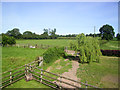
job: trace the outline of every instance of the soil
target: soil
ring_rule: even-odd
[[[65,72],[61,75],[69,78],[70,78],[74,80],[79,81],[81,79],[77,78],[76,74],[77,70],[79,67],[79,63],[75,61],[72,61],[72,69],[68,69],[70,70],[67,72]],[[67,80],[68,79],[60,78],[62,79],[58,78],[59,80],[70,83],[71,84],[75,85],[79,87],[81,87],[81,85],[75,82]],[[62,83],[58,82],[56,82],[57,84],[65,88],[75,88],[75,87]],[[55,81],[54,80],[54,82],[55,82]]]
[[[61,59],[57,60],[56,59],[55,63],[59,63]]]

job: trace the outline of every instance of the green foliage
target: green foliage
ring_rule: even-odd
[[[118,33],[116,37],[117,37],[117,40],[120,40],[120,34]]]
[[[99,30],[102,37],[102,39],[108,40],[112,40],[114,36],[115,32],[114,33],[114,28],[111,26],[107,24],[105,25],[103,25]]]
[[[97,39],[92,37],[86,37],[83,33],[78,35],[77,34],[76,40],[77,41],[71,44],[70,43],[70,47],[71,47],[76,51],[80,52],[80,57],[79,55],[80,61],[80,62],[85,63],[90,63],[92,61],[99,62],[99,56],[102,55],[100,50],[99,43]]]
[[[7,44],[11,45],[16,44],[15,38],[14,37],[10,37],[6,35],[2,35],[2,42],[3,46],[6,46]]]
[[[20,33],[18,28],[15,28],[12,30],[7,31],[6,35],[11,36],[12,36],[17,39],[20,39],[22,36],[22,34]]]
[[[54,61],[58,59],[60,56],[64,56],[65,55],[64,48],[65,47],[61,47],[57,48],[59,47],[53,47],[55,48],[50,48],[47,50],[46,51],[43,55],[43,60],[44,58],[45,63],[49,63]]]

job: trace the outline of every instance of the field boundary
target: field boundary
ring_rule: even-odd
[[[56,82],[52,82],[55,80],[61,83],[64,83],[73,87],[80,89],[82,87],[79,87],[68,82],[62,81],[61,79],[57,79],[57,78],[50,76],[52,75],[56,76],[60,78],[63,78],[69,80],[73,82],[80,83],[78,84],[83,85],[87,88],[89,87],[101,89],[97,87],[89,84],[86,82],[85,83],[78,81],[72,79],[61,75],[50,72],[39,68],[39,66],[43,65],[41,64],[43,60],[42,56],[40,59],[41,60],[34,61],[30,63],[24,65],[20,67],[18,67],[16,68],[2,73],[2,75],[5,74],[1,79],[3,80],[1,83],[0,84],[2,84],[2,86],[0,88],[4,88],[24,78],[26,78],[24,79],[28,81],[30,80],[34,80],[50,87],[55,89],[59,89],[66,88],[62,86],[57,84]],[[38,65],[34,64],[37,62],[38,63],[39,61],[39,64]],[[43,77],[45,77],[52,79],[50,80]],[[50,74],[51,75],[46,75],[46,74]],[[4,80],[2,79],[6,79]],[[16,71],[17,70],[19,71]],[[35,71],[36,70],[38,71]],[[31,75],[33,76],[30,76]]]

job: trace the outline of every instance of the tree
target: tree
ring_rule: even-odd
[[[8,44],[11,45],[16,44],[15,38],[13,37],[8,36],[4,34],[2,34],[2,45],[5,46]]]
[[[117,37],[117,40],[120,40],[120,34],[118,33],[116,37]]]
[[[114,33],[114,28],[111,26],[107,24],[105,25],[104,25],[99,29],[102,39],[108,40],[112,40],[114,36],[115,32]]]
[[[53,28],[55,29],[50,31],[50,35],[51,39],[56,39],[57,37],[56,33],[55,35],[56,31],[56,28]]]
[[[80,57],[80,62],[84,63],[88,62],[86,63],[91,63],[89,62],[94,61],[99,62],[99,57],[101,54],[101,53],[98,40],[96,38],[90,37],[86,37],[83,33],[81,34],[80,34],[76,36],[76,40],[74,41],[72,42],[74,43],[70,43],[70,47],[76,51],[76,52],[80,52],[79,59]]]
[[[12,30],[7,31],[6,35],[12,36],[17,39],[20,39],[22,35],[19,31],[19,29],[17,28],[15,28]]]
[[[25,35],[32,35],[32,32],[30,31],[26,31],[22,34]]]

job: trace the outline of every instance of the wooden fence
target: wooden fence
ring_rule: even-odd
[[[40,44],[31,45],[29,44],[15,44],[17,45],[12,45],[17,47],[20,48],[18,47],[29,48],[36,48],[47,49],[51,47],[55,47],[52,45]]]
[[[28,79],[30,80],[34,79],[36,81],[46,85],[52,88],[57,89],[63,89],[67,87],[63,87],[65,86],[61,84],[63,83],[67,85],[71,86],[78,89],[82,88],[78,86],[70,83],[66,81],[60,80],[63,78],[70,81],[80,84],[81,86],[85,86],[86,88],[90,88],[90,87],[99,89],[101,89],[97,87],[89,84],[87,82],[83,83],[84,82],[77,81],[73,79],[63,76],[62,75],[53,73],[39,68],[38,66],[41,66],[40,62],[42,63],[43,58],[41,56],[40,60],[34,61],[30,63],[24,65],[20,67],[13,69],[10,70],[2,73],[3,77],[0,79],[2,79],[2,83],[0,83],[1,84],[2,84],[1,88],[7,87],[8,85],[12,85],[11,84],[16,82],[24,78],[26,78],[24,77],[30,74],[32,75],[32,79]],[[60,84],[59,84],[55,82],[60,82]],[[35,64],[38,63],[37,65]]]
[[[63,78],[70,81],[80,84],[82,87],[82,85],[86,87],[87,88],[91,88],[89,87],[94,88],[101,89],[97,87],[89,84],[86,82],[85,83],[78,81],[72,79],[64,76],[62,76],[58,74],[53,73],[39,68],[38,67],[34,67],[34,69],[30,70],[32,69],[28,69],[30,72],[30,74],[31,72],[34,78],[33,79],[50,87],[57,89],[66,88],[60,84],[55,83],[54,80],[58,82],[66,84],[79,89],[82,88],[78,86],[70,83],[62,80],[60,79],[57,78]],[[57,76],[56,78],[51,76],[52,75]],[[27,66],[30,68],[31,68],[31,66]],[[50,74],[50,75],[46,75],[46,74]],[[49,78],[52,80],[47,79]],[[35,71],[36,70],[38,71]]]
[[[7,85],[11,85],[11,84],[16,82],[24,78],[26,74],[26,69],[27,71],[26,67],[28,66],[33,67],[41,66],[43,62],[43,57],[39,57],[39,60],[34,61],[30,63],[24,65],[13,69],[11,69],[8,71],[6,71],[1,74],[0,75],[2,75],[2,78],[0,78],[2,81],[1,83],[0,81],[0,85],[2,85],[0,88],[3,88],[9,86]]]

